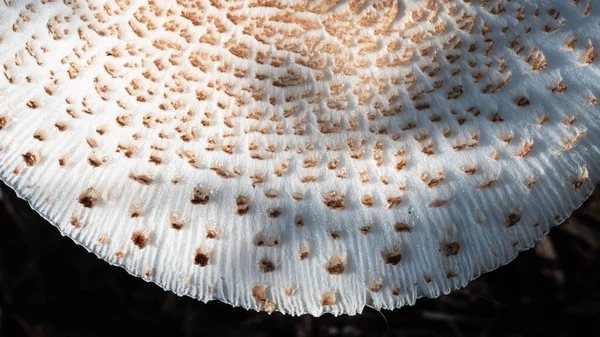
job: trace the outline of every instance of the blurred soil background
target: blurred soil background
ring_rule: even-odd
[[[27,203],[17,198],[12,190],[0,183],[0,337],[35,336],[117,337],[124,336],[295,336],[458,336],[597,336],[600,323],[600,189],[564,224],[556,228],[533,249],[523,253],[512,263],[477,279],[466,288],[436,299],[422,299],[414,306],[392,311],[377,311],[367,308],[362,315],[334,317],[330,315],[317,318],[309,316],[293,317],[275,313],[271,315],[232,307],[219,302],[202,303],[190,298],[181,298],[154,285],[132,276],[120,268],[110,266],[60,234],[58,230],[30,209]]]

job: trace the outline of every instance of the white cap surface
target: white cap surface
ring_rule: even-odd
[[[600,74],[600,8],[590,0],[501,1],[399,0],[304,1],[276,0],[225,1],[221,0],[19,1],[0,1],[0,178],[65,235],[108,262],[178,294],[261,310],[295,314],[357,314],[366,306],[390,309],[412,304],[420,297],[434,297],[465,285],[472,279],[511,261],[521,251],[531,247],[554,226],[563,222],[589,196],[600,179]]]

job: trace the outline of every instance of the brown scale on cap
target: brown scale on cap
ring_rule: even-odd
[[[460,245],[456,242],[452,242],[448,243],[443,246],[443,250],[444,254],[446,257],[453,256],[457,255],[459,251],[460,247]]]
[[[75,228],[81,228],[83,224],[81,220],[74,214],[72,214],[70,218],[70,224]]]
[[[368,224],[359,228],[360,233],[365,235],[370,233],[372,229],[372,225]]]
[[[271,313],[276,309],[276,303],[266,298],[266,286],[254,286],[251,290],[252,297],[257,305],[259,310]]]
[[[206,205],[210,199],[210,196],[202,191],[199,187],[195,187],[193,190],[192,196],[190,200],[191,203],[195,205]]]
[[[25,164],[26,165],[30,167],[34,166],[40,159],[40,157],[38,153],[33,152],[29,151],[31,152],[27,152],[21,155]]]
[[[521,219],[521,214],[519,213],[509,213],[507,216],[507,221],[506,219],[505,227],[509,228],[517,224]]]
[[[385,264],[396,265],[401,261],[402,257],[401,251],[400,247],[396,246],[390,247],[392,248],[382,250],[380,253],[381,257],[383,260]]]
[[[326,292],[321,295],[321,299],[320,302],[321,306],[329,306],[335,304],[336,300],[336,294],[333,292]]]
[[[433,201],[427,206],[430,208],[436,208],[441,207],[445,205],[450,201],[448,200],[437,199]]]
[[[99,194],[94,187],[90,187],[80,194],[77,198],[77,200],[83,207],[88,208],[93,208],[98,203],[99,199]]]
[[[134,231],[131,236],[131,239],[134,245],[140,249],[142,249],[147,245],[148,241],[148,236],[142,231]]]
[[[375,293],[379,292],[382,288],[383,287],[383,283],[380,281],[372,281],[369,285],[369,291]]]
[[[274,247],[279,245],[280,243],[280,239],[279,235],[274,235],[272,236],[266,235],[262,233],[259,233],[254,236],[253,242],[255,246],[260,247]]]
[[[260,272],[263,273],[269,273],[275,271],[276,267],[275,262],[274,263],[271,259],[264,257],[266,258],[261,258],[258,263]]]
[[[411,227],[406,223],[402,222],[396,222],[393,227],[395,232],[405,232],[407,233],[411,231]]]
[[[343,258],[339,256],[332,256],[328,261],[325,268],[328,274],[333,275],[339,275],[343,273],[345,269],[345,262]]]
[[[589,173],[587,168],[585,168],[576,176],[575,180],[573,180],[571,184],[574,189],[578,189],[582,187],[582,186],[590,183]]]
[[[281,208],[275,207],[277,208],[271,208],[267,209],[267,216],[270,218],[279,218],[277,217],[281,216],[282,212]]]
[[[176,212],[172,212],[169,217],[170,227],[176,230],[180,230],[182,229],[184,225],[182,219],[181,221],[180,215]]]
[[[100,245],[102,245],[106,244],[107,240],[107,238],[105,234],[100,234],[97,239],[97,243]]]
[[[236,214],[240,215],[240,216],[248,213],[250,209],[250,202],[248,198],[246,196],[242,195],[238,195],[236,198],[235,202],[237,207]]]
[[[209,263],[211,256],[209,252],[198,248],[195,252],[194,254],[193,261],[194,264],[201,267],[206,267]]]
[[[310,252],[310,248],[305,242],[301,243],[298,252],[298,256],[300,260],[306,260],[309,256]]]
[[[396,206],[400,205],[403,199],[402,196],[390,196],[386,198],[388,208],[392,208]]]
[[[322,196],[322,200],[326,207],[333,210],[343,210],[345,207],[344,200],[344,196],[335,191],[331,191],[329,192],[328,192]]]
[[[328,235],[331,240],[336,240],[340,238],[341,236],[341,231],[337,229],[329,229],[327,232]]]
[[[153,182],[153,178],[147,175],[139,175],[132,173],[131,173],[128,175],[129,179],[130,179],[140,184],[145,185],[149,185]]]
[[[209,228],[206,231],[206,236],[204,236],[208,239],[217,239],[218,237],[218,233],[215,229]]]
[[[293,296],[295,292],[295,290],[293,284],[290,284],[284,287],[284,292],[287,297]]]
[[[139,203],[134,203],[130,205],[128,209],[128,213],[129,217],[133,218],[137,218],[138,217],[142,214],[143,210],[143,206]]]

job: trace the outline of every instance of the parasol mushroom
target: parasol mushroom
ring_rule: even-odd
[[[600,70],[598,57],[600,16],[590,0],[553,1],[343,0],[297,1],[31,1],[0,1],[0,178],[65,235],[108,262],[171,291],[206,301],[215,299],[246,308],[295,314],[357,314],[366,306],[390,309],[412,304],[420,297],[435,297],[466,285],[469,281],[508,262],[566,219],[591,193],[600,179],[600,111],[598,105]]]

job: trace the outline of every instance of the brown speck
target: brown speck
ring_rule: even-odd
[[[586,49],[583,56],[583,63],[587,65],[589,65],[593,63],[596,59],[598,55],[599,54],[595,51],[594,46],[590,43],[586,48]]]
[[[467,175],[474,175],[476,173],[477,169],[475,166],[467,166],[462,168],[463,172]]]
[[[106,235],[102,234],[100,234],[97,239],[98,244],[103,245],[106,243],[107,239]]]
[[[530,105],[530,101],[527,97],[523,96],[519,96],[514,99],[514,103],[518,106],[521,107],[525,107],[529,105]]]
[[[141,205],[137,203],[131,204],[128,210],[128,213],[131,218],[136,218],[140,216],[142,212],[143,209]]]
[[[401,261],[402,257],[401,251],[400,247],[396,246],[393,247],[389,249],[382,250],[380,254],[386,265],[387,264],[396,265]]]
[[[88,157],[88,162],[90,166],[94,167],[98,167],[102,165],[102,161],[94,157]]]
[[[234,177],[234,174],[227,171],[219,167],[211,167],[210,169],[216,173],[219,177],[226,179]]]
[[[310,251],[310,247],[305,243],[301,243],[299,248],[298,255],[298,256],[300,260],[304,260],[308,258]]]
[[[147,235],[143,233],[145,232],[140,231],[136,231],[132,233],[131,237],[132,243],[140,249],[142,249],[146,246],[148,239]]]
[[[430,208],[437,208],[447,204],[448,202],[448,200],[444,200],[439,199],[435,200],[427,206]]]
[[[31,100],[26,103],[26,106],[31,109],[37,109],[39,107],[37,102],[33,100]]]
[[[270,218],[278,218],[282,213],[282,212],[280,208],[271,208],[267,209],[267,216]]]
[[[402,202],[403,199],[402,196],[396,196],[392,197],[388,197],[386,198],[388,206],[388,208],[392,208],[398,205]]]
[[[459,276],[458,275],[456,272],[452,271],[447,271],[446,274],[446,278],[449,279]]]
[[[149,162],[154,163],[152,164],[158,165],[162,163],[162,158],[158,156],[154,155],[150,155],[149,160]]]
[[[207,229],[206,234],[206,238],[209,239],[215,239],[217,238],[217,234],[216,230],[212,229]]]
[[[80,204],[84,206],[82,207],[89,208],[93,208],[97,203],[99,198],[99,194],[98,193],[94,188],[90,187],[80,194],[77,199]]]
[[[326,268],[327,273],[331,275],[339,275],[343,273],[345,269],[345,263],[343,259],[341,257],[337,256],[332,256],[328,261]]]
[[[406,159],[402,158],[397,162],[395,167],[397,171],[399,171],[403,169],[406,165],[407,163]]]
[[[363,234],[365,235],[370,233],[372,228],[373,227],[369,224],[367,225],[363,225],[365,226],[360,227],[359,232],[360,230],[361,234]]]
[[[114,255],[119,259],[122,259],[125,255],[125,251],[121,250],[117,250]]]
[[[397,232],[410,232],[411,230],[410,226],[408,224],[401,222],[396,222],[394,225],[394,231]]]
[[[200,266],[200,267],[204,267],[208,265],[210,257],[209,253],[205,251],[201,251],[200,249],[196,249],[196,251],[194,257],[194,264]]]
[[[336,240],[340,238],[341,234],[341,232],[339,230],[335,229],[332,229],[328,230],[328,232],[329,237],[333,240]]]
[[[369,290],[374,293],[375,293],[379,292],[382,288],[383,287],[383,283],[380,281],[372,281],[369,286]]]
[[[460,245],[456,242],[450,242],[452,243],[445,244],[444,247],[444,252],[445,256],[449,257],[450,256],[454,256],[458,254],[460,247]]]
[[[280,242],[279,236],[268,236],[262,233],[259,233],[255,235],[253,240],[254,244],[258,247],[271,247],[278,246]]]
[[[180,230],[183,226],[182,220],[180,219],[180,215],[176,212],[172,212],[169,217],[170,223],[170,227],[176,230]]]
[[[128,176],[130,179],[134,181],[143,185],[150,185],[153,181],[154,180],[150,177],[146,175],[137,175],[133,173],[130,173]]]
[[[66,166],[67,162],[66,158],[61,156],[62,157],[59,157],[58,161],[59,165],[61,168]]]
[[[82,224],[81,220],[74,214],[70,216],[70,224],[75,228],[81,228]]]
[[[261,258],[263,259],[259,260],[259,269],[262,273],[266,273],[273,272],[275,269],[275,263],[271,260],[267,258]]]
[[[517,152],[516,157],[519,158],[524,158],[531,150],[533,146],[533,143],[528,142],[524,142],[520,150]]]
[[[39,156],[37,153],[31,152],[27,152],[21,155],[26,165],[30,167],[34,166],[39,160]]]
[[[298,229],[304,226],[304,222],[302,216],[303,215],[296,215],[294,219],[294,223]]]
[[[276,307],[276,303],[266,298],[266,286],[254,286],[252,289],[251,294],[260,311],[261,310],[267,312],[273,312]]]
[[[284,287],[284,291],[285,295],[289,297],[293,295],[294,293],[294,289],[292,284],[291,284]]]
[[[192,196],[190,200],[192,204],[197,205],[203,205],[207,204],[210,199],[210,196],[202,191],[200,188],[196,187],[193,190]]]
[[[237,207],[236,214],[240,215],[240,216],[248,213],[250,209],[250,202],[248,198],[246,196],[242,195],[238,195],[236,198],[236,205]]]
[[[6,126],[8,122],[6,117],[2,115],[0,115],[0,130],[4,129]]]
[[[145,271],[145,276],[147,277],[151,277],[153,275],[152,268],[151,270],[150,268]]]
[[[331,191],[325,194],[324,194],[322,198],[322,202],[326,205],[327,208],[334,210],[343,210],[345,206],[344,203],[344,196],[335,191]]]
[[[440,172],[435,176],[431,176],[429,173],[423,172],[420,177],[423,182],[424,183],[430,188],[436,187],[437,186],[445,181],[445,177],[443,173],[444,172]]]
[[[572,188],[577,189],[589,183],[590,182],[588,168],[584,168],[577,176],[573,182],[572,180]]]
[[[322,294],[321,300],[320,302],[321,306],[327,306],[332,305],[334,304],[336,300],[336,296],[334,292],[326,292]]]
[[[398,287],[396,287],[391,290],[391,294],[394,296],[399,296],[400,294],[400,288]]]
[[[507,221],[505,225],[508,229],[509,228],[513,226],[520,221],[521,217],[521,214],[517,213],[509,213],[507,217]]]
[[[266,198],[272,199],[277,198],[279,194],[277,190],[273,189],[268,189],[264,194]]]
[[[45,141],[46,139],[46,135],[44,131],[42,130],[36,130],[33,135],[33,138],[39,141]]]

